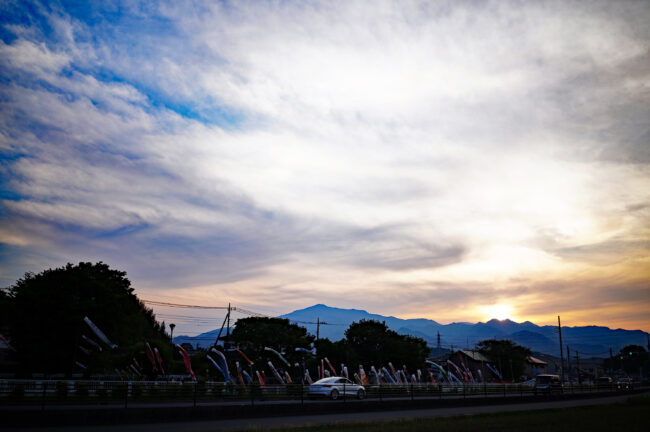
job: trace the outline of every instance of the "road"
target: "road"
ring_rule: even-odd
[[[256,428],[260,430],[272,428],[343,423],[366,421],[375,421],[422,418],[430,418],[487,413],[549,409],[612,404],[625,402],[630,395],[618,395],[614,396],[591,399],[564,400],[500,405],[434,408],[429,409],[333,414],[283,417],[276,417],[186,422],[162,423],[139,425],[131,425],[64,427],[7,429],[0,427],[1,431],[17,430],[27,432],[146,432],[150,431],[161,432],[205,432],[232,431],[249,428]],[[641,395],[650,397],[650,391]]]
[[[174,408],[195,406],[200,407],[212,407],[216,406],[227,407],[237,407],[251,403],[250,399],[244,398],[236,398],[228,400],[220,399],[199,398],[196,403],[189,397],[182,400],[166,401],[147,400],[143,401],[135,401],[129,398],[127,405],[129,409],[138,408]],[[478,399],[506,397],[533,396],[531,389],[527,389],[522,392],[518,390],[508,390],[507,394],[499,391],[491,391],[485,394],[481,392],[477,393],[445,392],[440,395],[434,393],[429,395],[419,394],[415,396],[415,401],[432,400],[453,400]],[[321,397],[312,399],[306,396],[303,400],[282,398],[277,399],[267,398],[254,400],[254,406],[269,405],[279,405],[294,404],[295,406],[327,403],[336,404],[346,403],[351,404],[382,400],[375,391],[362,401],[350,396],[346,398],[341,397],[335,401]],[[84,410],[90,408],[96,410],[109,410],[124,407],[124,401],[117,400],[106,400],[102,405],[95,402],[80,404],[66,402],[64,403],[48,401],[44,406],[47,411],[70,410]],[[21,405],[8,404],[0,406],[0,419],[3,411],[32,411],[41,407],[37,398],[33,403]],[[412,400],[411,396],[402,392],[383,393],[383,401],[387,403]],[[592,389],[576,391],[566,389],[565,394],[570,396],[591,395],[599,392]],[[540,399],[545,395],[539,395]]]

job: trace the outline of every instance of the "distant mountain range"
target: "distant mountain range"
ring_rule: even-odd
[[[485,323],[459,323],[443,324],[427,319],[402,319],[390,316],[384,316],[357,309],[341,309],[319,304],[280,316],[304,327],[315,336],[317,332],[317,321],[320,321],[319,336],[334,341],[342,339],[349,325],[362,319],[384,321],[389,328],[401,334],[406,334],[422,338],[433,348],[437,347],[437,337],[439,333],[441,347],[447,349],[472,348],[480,341],[493,338],[500,339],[509,339],[536,352],[557,356],[560,352],[557,326],[539,326],[529,322],[517,323],[510,320],[499,320],[493,319]],[[564,351],[569,344],[573,356],[575,349],[587,357],[608,357],[610,347],[615,353],[625,346],[633,344],[647,347],[647,337],[645,332],[638,330],[611,329],[607,327],[596,326],[568,327],[562,326]],[[207,347],[214,341],[218,333],[218,329],[193,337],[180,335],[174,338],[174,342],[179,343],[188,342],[192,344]]]

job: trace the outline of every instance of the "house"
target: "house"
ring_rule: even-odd
[[[547,372],[548,363],[544,361],[532,356],[528,356],[525,363],[524,368],[524,374],[529,377],[534,377],[539,374],[543,374]]]

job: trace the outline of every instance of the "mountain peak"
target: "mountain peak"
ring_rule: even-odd
[[[293,311],[288,314],[282,315],[285,317],[296,314],[304,313],[323,312],[328,312],[349,313],[369,315],[369,316],[373,315],[366,311],[367,310],[348,308],[339,308],[330,306],[323,304],[315,304],[315,305]]]
[[[308,310],[321,309],[328,308],[330,307],[324,304],[315,304],[315,305],[302,309],[303,310]]]
[[[517,323],[507,318],[502,320],[494,318],[493,318],[486,323],[488,324],[517,324]]]

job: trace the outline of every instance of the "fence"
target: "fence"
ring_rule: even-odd
[[[119,405],[127,408],[131,405],[162,404],[168,403],[189,405],[223,403],[250,403],[279,400],[304,404],[314,398],[308,385],[297,384],[261,386],[257,384],[245,386],[228,383],[205,381],[103,381],[61,380],[57,381],[39,380],[0,380],[0,405],[39,405],[44,409],[49,406],[78,404]],[[337,389],[337,399],[344,402],[351,401],[361,398],[375,400],[437,398],[480,398],[518,396],[529,396],[546,397],[547,393],[537,392],[533,386],[522,384],[487,384],[443,385],[415,383],[398,385],[366,385],[360,393],[360,386],[340,385]],[[625,391],[631,388],[620,388],[614,383],[610,385],[567,385],[554,391],[552,395],[565,394]]]

